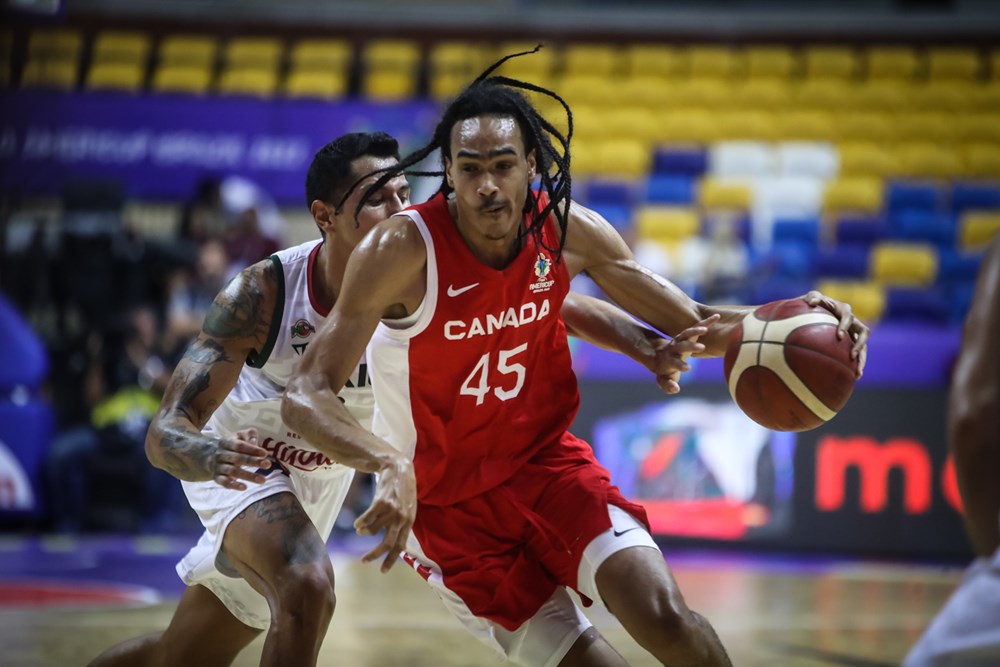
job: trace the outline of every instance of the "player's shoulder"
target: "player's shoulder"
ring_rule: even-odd
[[[415,222],[408,216],[404,214],[397,214],[375,225],[359,245],[360,252],[389,261],[423,261],[426,257],[426,249],[423,237]]]

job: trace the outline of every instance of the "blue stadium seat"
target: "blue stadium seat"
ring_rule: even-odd
[[[588,182],[585,188],[586,200],[590,206],[597,204],[631,205],[634,201],[635,193],[635,185],[630,181],[608,180],[596,179]]]
[[[835,236],[837,244],[856,245],[869,245],[889,237],[889,227],[886,221],[880,217],[860,216],[842,216],[837,219]]]
[[[670,147],[662,147],[655,150],[653,158],[652,174],[664,174],[681,175],[693,177],[699,177],[706,173],[708,166],[708,153],[702,148],[685,148],[674,146]]]
[[[604,217],[619,233],[632,228],[632,207],[628,205],[608,203],[604,202],[591,202],[587,205]]]
[[[815,215],[799,218],[779,218],[774,221],[772,228],[772,243],[777,244],[784,242],[796,242],[805,244],[815,248],[818,242],[820,221]]]
[[[774,277],[766,280],[755,282],[751,289],[749,299],[750,303],[762,304],[782,299],[793,298],[804,294],[814,288],[813,281],[806,279],[797,280],[784,277]]]
[[[965,282],[974,282],[977,277],[983,254],[982,252],[960,252],[952,247],[940,249],[937,280],[938,284],[953,284]]]
[[[995,209],[1000,208],[1000,182],[956,181],[953,186],[951,200],[951,210],[959,215],[967,210],[974,209]]]
[[[648,179],[645,190],[645,201],[649,203],[682,205],[687,206],[693,205],[695,201],[695,179],[689,176],[666,174],[655,174]]]
[[[954,324],[961,324],[965,319],[971,306],[975,291],[975,281],[958,281],[947,287],[950,302],[949,315],[950,322]]]
[[[860,279],[868,277],[870,246],[866,244],[845,244],[829,248],[823,248],[815,255],[815,270],[817,275],[826,278],[853,278]]]
[[[909,209],[890,214],[889,219],[890,236],[894,239],[931,242],[941,247],[954,248],[957,232],[957,220],[955,214]]]
[[[909,210],[938,211],[942,209],[946,199],[946,193],[941,185],[932,182],[900,180],[888,182],[886,186],[886,208],[890,214],[900,211]]]
[[[799,240],[782,240],[774,243],[769,251],[757,262],[766,266],[774,277],[790,278],[803,280],[814,278],[816,266],[815,258],[817,251],[815,243]]]
[[[888,288],[884,320],[946,324],[951,320],[951,305],[947,294],[944,290],[937,288]]]

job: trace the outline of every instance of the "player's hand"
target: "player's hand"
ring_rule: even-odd
[[[270,469],[271,463],[268,451],[258,445],[258,434],[256,429],[252,428],[239,431],[231,438],[220,439],[212,455],[207,462],[213,479],[218,484],[226,488],[244,491],[247,487],[245,482],[262,483],[267,479],[256,470],[261,469]]]
[[[680,390],[680,374],[691,370],[687,360],[692,354],[697,354],[705,350],[705,345],[699,342],[699,338],[707,334],[709,327],[721,317],[717,313],[682,331],[672,340],[663,339],[655,345],[656,349],[655,368],[652,369],[656,376],[657,383],[666,394],[677,394]]]
[[[384,530],[382,541],[373,549],[363,556],[362,560],[369,563],[384,556],[380,572],[387,573],[405,550],[407,539],[414,522],[417,504],[415,475],[412,463],[408,458],[400,456],[378,472],[374,497],[370,507],[354,521],[355,531],[360,535],[374,535]]]
[[[839,320],[837,335],[840,340],[846,335],[850,335],[853,342],[851,358],[858,360],[857,378],[862,377],[867,355],[867,342],[870,336],[870,328],[861,320],[854,315],[852,308],[849,304],[831,298],[816,290],[812,290],[802,297],[810,306],[820,306],[832,312]]]

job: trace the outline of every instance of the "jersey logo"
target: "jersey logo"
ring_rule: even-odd
[[[316,329],[311,323],[304,319],[300,319],[290,326],[291,334],[293,338],[306,338],[315,333]]]
[[[298,356],[301,356],[305,351],[307,347],[308,343],[303,343],[297,344],[293,343],[292,346],[293,349]]]
[[[478,282],[456,289],[453,285],[449,285],[447,289],[447,293],[449,297],[455,297],[472,289],[479,285],[479,282]]]
[[[534,293],[549,291],[553,285],[555,281],[548,278],[551,271],[552,262],[550,258],[543,253],[539,253],[537,259],[534,264],[534,274],[537,280],[529,286],[530,290]]]

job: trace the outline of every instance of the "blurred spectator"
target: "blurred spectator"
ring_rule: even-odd
[[[737,219],[725,215],[707,220],[708,238],[703,240],[703,259],[701,273],[698,281],[700,285],[700,300],[707,304],[744,303],[749,299],[747,284],[750,268],[750,255],[746,242],[739,236]]]
[[[218,240],[208,240],[199,245],[196,266],[191,270],[178,272],[172,280],[167,301],[166,322],[166,331],[164,346],[169,358],[176,361],[177,355],[182,354],[188,343],[201,329],[205,316],[215,297],[230,277],[230,257],[223,243]]]

